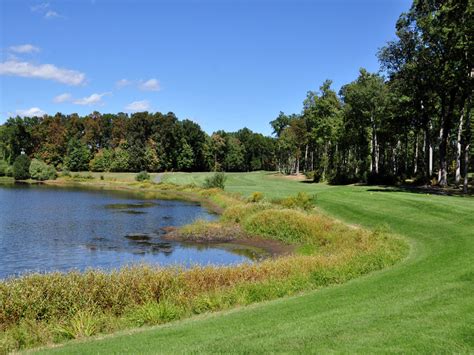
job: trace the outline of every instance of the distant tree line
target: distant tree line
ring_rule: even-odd
[[[85,117],[58,114],[44,117],[10,118],[0,129],[0,154],[11,165],[23,148],[28,156],[37,158],[58,168],[66,167],[71,170],[114,171],[201,171],[205,170],[226,171],[278,170],[287,174],[304,172],[318,181],[323,180],[335,183],[367,182],[372,183],[392,183],[409,177],[423,183],[430,182],[445,186],[450,182],[462,185],[467,192],[469,167],[472,163],[473,120],[472,116],[474,29],[474,7],[471,0],[415,0],[409,11],[401,15],[396,25],[397,39],[388,43],[378,54],[382,71],[373,74],[361,68],[358,78],[342,87],[338,94],[331,87],[331,80],[325,81],[317,92],[309,90],[300,113],[288,115],[282,112],[270,122],[275,137],[267,137],[244,128],[236,132],[218,131],[209,136],[195,123],[189,120],[180,120],[172,113],[102,114],[95,112]]]
[[[36,158],[59,169],[67,169],[73,171],[125,171],[136,172],[145,170],[150,172],[165,171],[192,171],[221,170],[230,171],[275,170],[275,140],[245,128],[235,132],[218,131],[209,136],[196,123],[189,120],[179,120],[172,112],[168,114],[141,112],[130,115],[121,113],[117,114],[102,114],[95,112],[82,118],[76,114],[66,115],[59,113],[53,116],[46,115],[42,117],[9,118],[0,128],[0,157],[11,165],[23,151],[27,156]]]

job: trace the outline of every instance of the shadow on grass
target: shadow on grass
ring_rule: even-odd
[[[372,192],[401,192],[421,194],[429,194],[447,196],[453,196],[474,197],[474,186],[470,186],[466,195],[463,191],[461,187],[457,187],[449,186],[445,188],[435,186],[431,186],[423,185],[425,186],[403,185],[370,185],[362,183],[355,183],[353,184],[329,184],[332,186],[346,186],[351,185],[355,186],[368,187],[367,191]],[[309,180],[304,180],[299,183],[308,184],[316,184],[316,182]]]
[[[469,189],[467,194],[464,194],[461,188],[449,187],[445,188],[429,186],[417,186],[405,185],[395,186],[383,185],[379,185],[368,189],[367,191],[372,192],[401,192],[421,194],[429,194],[447,196],[462,196],[473,197],[474,193],[473,187]],[[369,184],[364,186],[370,186]]]

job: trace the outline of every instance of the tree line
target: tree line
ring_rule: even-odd
[[[145,170],[150,172],[165,171],[192,171],[221,170],[230,171],[275,170],[274,146],[275,140],[245,128],[235,132],[218,131],[209,136],[201,128],[198,124],[190,120],[179,120],[172,112],[167,114],[142,112],[131,114],[102,114],[94,112],[82,118],[76,114],[66,115],[59,113],[53,116],[46,115],[42,117],[9,118],[0,128],[0,157],[10,165],[23,153],[28,156],[36,158],[61,170],[66,169],[73,171],[125,171],[136,172]]]
[[[314,172],[315,179],[322,179],[338,183],[363,181],[378,183],[383,182],[390,183],[407,178],[413,178],[421,182],[433,182],[445,187],[449,180],[458,185],[462,184],[467,192],[469,167],[472,162],[472,100],[474,71],[473,67],[474,3],[470,0],[416,0],[407,13],[401,15],[396,25],[397,39],[390,42],[377,53],[382,69],[377,73],[370,73],[362,68],[357,79],[343,86],[338,95],[331,87],[331,81],[324,81],[318,92],[308,91],[301,113],[288,115],[281,113],[271,124],[277,138],[277,166],[281,171],[297,173],[301,170]]]
[[[10,118],[0,129],[0,156],[11,164],[22,151],[60,169],[103,171],[202,171],[206,170],[225,171],[278,170],[287,174],[304,172],[316,181],[324,180],[333,183],[367,182],[372,183],[392,183],[409,178],[424,183],[430,182],[445,186],[450,182],[468,188],[469,168],[472,164],[472,143],[474,126],[472,122],[474,6],[472,0],[415,0],[409,11],[401,15],[396,25],[396,39],[378,51],[381,70],[374,74],[362,68],[355,80],[342,86],[338,93],[331,88],[331,80],[326,80],[317,91],[308,91],[300,112],[292,114],[281,113],[270,122],[275,137],[267,137],[244,128],[236,132],[218,131],[209,136],[194,121],[178,119],[173,113],[102,114],[95,112],[82,118],[75,114],[38,117]]]

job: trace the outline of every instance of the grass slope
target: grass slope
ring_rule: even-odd
[[[53,350],[65,353],[134,352],[145,353],[168,352],[314,352],[318,351],[371,352],[474,352],[474,198],[437,196],[400,192],[368,187],[313,185],[275,178],[264,173],[244,174],[228,174],[227,190],[248,194],[254,191],[263,191],[268,197],[279,197],[301,191],[317,193],[317,203],[324,211],[345,221],[370,227],[385,225],[393,231],[407,237],[412,245],[412,252],[407,260],[390,269],[375,273],[340,286],[332,287],[298,296],[179,322],[130,334],[121,334],[94,341],[74,342]],[[205,174],[174,174],[165,176],[165,180],[183,183],[203,181]]]

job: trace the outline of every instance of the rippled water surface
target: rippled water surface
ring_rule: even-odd
[[[191,222],[197,218],[211,220],[217,217],[198,204],[180,201],[158,200],[131,193],[44,186],[18,185],[0,186],[0,279],[34,271],[43,272],[93,268],[111,269],[134,263],[142,262],[165,265],[180,263],[185,265],[200,264],[233,264],[248,261],[258,256],[253,251],[238,247],[223,248],[200,245],[186,245],[176,242],[166,242],[159,239],[164,232],[162,228],[170,226],[180,226]]]

